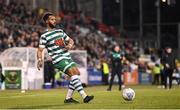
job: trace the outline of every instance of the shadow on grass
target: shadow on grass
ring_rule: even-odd
[[[53,108],[58,108],[56,109],[61,108],[62,108],[66,106],[74,105],[78,105],[76,104],[43,104],[45,105],[41,104],[43,105],[36,105],[28,106],[24,106],[10,107],[5,109],[40,109]],[[80,103],[79,102],[79,104],[80,104]]]
[[[121,101],[121,104],[132,104],[136,102],[133,101]]]

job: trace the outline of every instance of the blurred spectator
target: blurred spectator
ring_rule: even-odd
[[[165,82],[165,87],[167,90],[167,78],[169,78],[169,89],[173,88],[172,87],[172,77],[175,67],[176,69],[175,64],[175,57],[171,47],[166,47],[164,53],[163,53],[161,61],[164,67],[164,76],[165,80],[164,78]]]
[[[159,84],[160,80],[159,82],[160,78],[160,76],[161,68],[159,64],[155,64],[155,67],[154,65],[152,69],[153,79],[153,83],[152,84],[160,85]]]
[[[87,55],[88,66],[98,67],[97,66],[97,62],[100,62],[100,59],[103,57],[109,60],[109,56],[111,52],[111,49],[114,44],[119,43],[117,40],[116,36],[119,36],[119,31],[118,33],[117,29],[112,26],[107,26],[106,24],[98,22],[93,18],[92,17],[87,15],[81,11],[73,11],[63,10],[59,12],[59,24],[57,25],[59,28],[63,28],[68,34],[75,42],[75,46],[77,46],[73,49],[80,50],[87,50],[88,56]],[[23,3],[16,2],[12,1],[10,1],[9,5],[5,4],[4,0],[0,0],[0,6],[1,4],[0,11],[0,52],[1,52],[8,48],[15,47],[37,47],[38,45],[39,37],[41,33],[44,29],[43,27],[44,25],[41,20],[41,16],[42,16],[44,12],[49,11],[46,9],[41,8],[32,10],[28,10]],[[138,57],[137,44],[133,42],[129,41],[128,41],[123,44],[122,42],[122,46],[128,58],[132,58],[134,59]]]
[[[107,61],[104,59],[102,59],[101,64],[102,76],[102,80],[103,84],[108,85],[108,81],[109,71],[109,67]]]
[[[55,82],[55,72],[56,74],[55,69],[53,65],[52,61],[50,57],[48,57],[46,61],[44,63],[44,83],[51,83],[51,87],[54,88],[55,84],[54,86]]]
[[[160,77],[161,81],[161,88],[165,88],[164,84],[165,86],[165,79],[164,68],[163,64],[160,64],[161,71],[160,75],[161,79]]]

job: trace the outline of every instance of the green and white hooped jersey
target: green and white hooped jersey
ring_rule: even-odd
[[[63,30],[59,29],[55,29],[53,30],[48,31],[47,29],[42,35],[41,34],[39,45],[40,48],[46,48],[48,52],[48,53],[51,57],[53,61],[53,64],[57,64],[59,62],[63,59],[71,59],[70,53],[66,50],[65,49],[65,45],[66,43],[69,39],[69,37]]]

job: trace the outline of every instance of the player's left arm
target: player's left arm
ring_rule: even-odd
[[[67,44],[65,47],[67,50],[68,48],[68,50],[73,48],[74,44],[74,42],[72,38],[70,38],[66,33],[64,36],[64,39]]]
[[[68,43],[66,46],[67,49],[72,49],[74,45],[74,43],[73,39],[69,38]]]

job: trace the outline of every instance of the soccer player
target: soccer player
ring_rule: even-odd
[[[68,89],[66,97],[64,101],[64,103],[80,103],[72,98],[72,97],[74,90],[77,90],[82,97],[83,98],[83,102],[86,103],[90,102],[94,97],[95,96],[88,96],[85,92],[83,88],[82,84],[79,77],[80,73],[77,67],[75,62],[73,61],[69,52],[67,51],[70,50],[73,46],[74,42],[64,31],[60,29],[56,29],[56,18],[52,13],[48,12],[46,13],[45,13],[42,19],[43,19],[46,24],[47,28],[45,32],[41,34],[38,51],[37,52],[37,56],[38,60],[37,69],[38,67],[39,71],[42,66],[42,60],[43,62],[42,55],[43,49],[46,48],[48,52],[48,53],[51,57],[54,65],[55,67],[56,68],[68,75],[70,78],[69,86]]]
[[[164,65],[164,72],[163,70],[164,74],[164,83],[165,89],[171,89],[172,87],[172,76],[174,71],[176,67],[175,60],[175,56],[173,51],[171,47],[167,46],[165,49],[165,50],[162,55],[161,63]],[[169,76],[169,88],[167,88],[167,79]]]
[[[110,81],[109,86],[107,90],[107,91],[111,91],[111,90],[113,83],[115,75],[117,74],[119,82],[119,90],[121,90],[122,82],[121,78],[122,72],[122,61],[126,59],[125,58],[123,55],[122,51],[120,49],[119,45],[116,45],[113,49],[112,53],[111,54],[111,58],[112,68],[112,72]]]

